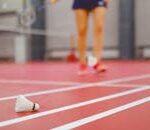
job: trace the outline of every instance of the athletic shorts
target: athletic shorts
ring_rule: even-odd
[[[103,0],[74,0],[72,8],[75,9],[82,9],[91,10],[97,7],[107,7],[107,3]]]

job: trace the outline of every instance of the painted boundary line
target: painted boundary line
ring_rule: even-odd
[[[24,94],[23,95],[28,97],[41,95],[53,93],[64,92],[70,91],[74,90],[87,88],[92,87],[105,86],[109,87],[108,85],[110,85],[110,87],[113,86],[112,84],[117,83],[128,81],[131,81],[141,79],[150,78],[150,73],[148,76],[148,74],[146,75],[136,76],[121,78],[112,80],[104,81],[93,83],[81,84],[69,87],[67,87],[56,89],[44,91],[37,92]],[[1,96],[0,101],[3,101],[17,98],[18,95],[13,95],[15,96],[2,97]]]
[[[109,87],[115,87],[128,88],[135,88],[143,86],[150,86],[150,84],[119,84],[115,83],[117,84],[107,84],[104,86]],[[101,85],[100,84],[100,86],[101,86]]]
[[[95,103],[96,103],[112,99],[127,95],[143,91],[150,89],[150,87],[148,86],[144,86],[139,88],[138,88],[122,92],[106,96],[90,100],[74,104],[62,107],[55,109],[51,109],[53,110],[46,111],[31,115],[18,118],[15,118],[13,119],[0,122],[0,127],[8,126],[11,125],[21,122],[37,118],[53,114],[64,111],[73,109],[88,105]]]
[[[33,85],[33,84],[38,85],[77,85],[82,84],[84,83],[73,82],[69,82],[65,81],[67,82],[60,81],[56,82],[58,81],[45,81],[31,80],[14,80],[0,79],[0,83],[3,84],[25,84],[30,85],[28,84]]]
[[[86,124],[93,122],[97,120],[99,120],[103,118],[107,117],[120,112],[126,110],[137,106],[145,103],[150,101],[150,97],[148,97],[138,100],[135,101],[121,106],[117,107],[101,113],[93,115],[94,116],[90,116],[86,118],[83,118],[83,119],[72,122],[65,125],[60,126],[52,129],[50,130],[70,130],[74,128],[79,127]]]
[[[89,83],[85,83],[75,82],[71,82],[55,81],[47,81],[31,80],[12,80],[4,79],[0,79],[0,83],[7,84],[5,83],[16,84],[30,84],[45,85],[74,85],[87,84],[91,84]],[[135,76],[130,76],[123,78],[116,79],[110,80],[110,83],[122,82],[122,80],[125,81],[129,81],[143,79],[150,78],[150,74],[143,74],[145,75]],[[96,82],[96,83],[92,83],[96,85],[97,83],[97,86],[100,82]],[[102,82],[106,82],[109,83],[109,79],[108,82],[106,81],[100,81]]]
[[[42,95],[54,93],[63,92],[67,92],[68,91],[80,89],[88,88],[90,87],[70,87],[72,88],[68,87],[69,88],[63,87],[65,88],[52,89],[44,91],[35,92],[31,93],[23,94],[24,96],[29,97]],[[111,84],[113,85],[109,84],[107,85],[106,83],[105,87],[115,87],[116,88],[122,86],[120,87],[133,88],[137,88],[143,86],[150,86],[150,85],[140,85],[142,86],[138,85],[140,86],[134,85],[130,85],[132,86],[125,84],[126,85],[122,84],[124,85],[118,84]],[[0,101],[4,101],[8,100],[15,99],[19,96],[17,95],[13,96],[2,97],[1,96]],[[98,86],[102,86],[104,85],[100,85]]]

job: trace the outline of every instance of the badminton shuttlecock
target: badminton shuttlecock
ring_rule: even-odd
[[[97,64],[97,59],[96,58],[92,56],[88,56],[87,62],[88,60],[88,66],[91,66],[92,67]]]
[[[36,111],[40,108],[39,104],[35,103],[34,103],[26,98],[22,95],[18,96],[18,97],[16,101],[15,110],[17,112],[27,112]]]

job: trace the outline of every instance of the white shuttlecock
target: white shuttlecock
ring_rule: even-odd
[[[33,102],[29,100],[25,97],[23,95],[19,95],[16,101],[15,110],[17,112],[27,112],[36,111],[40,108],[39,104],[35,103],[33,103]]]
[[[97,64],[97,59],[96,58],[92,56],[88,56],[88,65],[93,67],[93,66]]]

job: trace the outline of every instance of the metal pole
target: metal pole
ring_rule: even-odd
[[[45,51],[46,43],[46,36],[42,35],[41,36],[39,35],[33,34],[31,40],[31,59],[34,60],[44,60],[45,56],[45,55],[46,49]],[[42,7],[45,6],[45,0],[35,0],[37,1],[32,0],[34,6],[36,11],[36,20],[33,24],[31,28],[34,29],[38,29],[43,30],[47,29],[45,27],[45,13],[46,9],[44,8],[42,8],[39,12],[39,7],[42,6]]]
[[[120,33],[119,40],[120,56],[121,59],[134,59],[135,57],[135,27],[134,23],[135,25],[134,16],[134,2],[135,4],[134,0],[120,0],[120,4],[119,8],[120,12],[119,22],[120,20],[119,29],[119,35]]]

